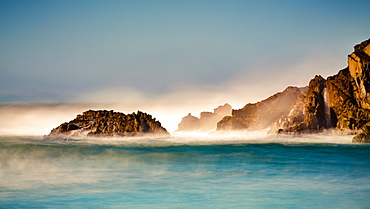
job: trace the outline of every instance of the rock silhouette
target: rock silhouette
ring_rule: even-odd
[[[229,104],[220,105],[220,106],[214,109],[214,112],[201,112],[200,114],[200,118],[191,115],[191,113],[184,117],[178,126],[178,131],[201,131],[206,132],[214,130],[217,126],[217,122],[221,120],[222,118],[226,116],[231,115],[232,108]]]
[[[161,123],[159,122],[149,114],[137,111],[137,113],[125,114],[111,110],[89,110],[78,116],[74,119],[67,123],[64,123],[52,130],[49,135],[45,136],[45,138],[61,138],[65,139],[83,137],[87,136],[90,137],[108,137],[117,136],[121,137],[126,136],[140,136],[145,134],[160,135],[168,135],[167,130],[161,126]]]

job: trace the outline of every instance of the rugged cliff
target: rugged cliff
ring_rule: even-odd
[[[348,56],[348,67],[339,72],[337,75],[332,76],[327,78],[327,83],[329,95],[329,105],[332,109],[337,120],[336,127],[340,130],[345,131],[347,130],[359,132],[357,131],[364,132],[353,139],[354,142],[370,142],[369,132],[370,112],[370,71],[369,67],[370,59],[370,39],[354,46],[354,52]]]
[[[276,94],[264,100],[257,103],[250,103],[246,105],[241,109],[232,111],[232,116],[228,116],[223,118],[217,125],[217,130],[220,131],[242,130],[245,129],[265,129],[270,127],[272,123],[279,119],[290,116],[292,117],[300,117],[295,110],[302,108],[300,102],[304,98],[308,88],[288,87],[282,92]]]
[[[311,80],[307,88],[288,87],[284,92],[276,94],[270,98],[254,104],[248,104],[243,108],[239,110],[233,110],[232,116],[223,118],[218,124],[217,130],[261,129],[271,127],[271,132],[286,133],[319,132],[325,129],[335,128],[339,131],[347,133],[363,133],[354,138],[354,142],[361,142],[370,141],[370,104],[370,71],[369,67],[370,59],[370,39],[359,44],[354,47],[354,52],[348,56],[348,67],[338,72],[338,74],[331,76],[326,79],[318,75]]]
[[[220,106],[214,109],[214,112],[201,112],[200,114],[200,118],[191,115],[191,113],[190,113],[186,116],[182,118],[182,120],[178,126],[178,131],[202,131],[206,132],[214,130],[217,126],[217,122],[221,120],[223,117],[231,115],[232,108],[229,104],[220,105]]]
[[[335,120],[334,115],[328,104],[328,92],[326,86],[326,80],[322,76],[318,75],[310,80],[308,87],[306,87],[306,94],[301,96],[296,102],[295,106],[300,108],[293,108],[290,114],[279,119],[274,122],[271,128],[270,132],[287,133],[318,132],[332,127]]]
[[[159,122],[149,114],[138,111],[137,113],[127,114],[123,114],[123,113],[105,110],[89,110],[78,116],[74,119],[67,123],[64,123],[52,130],[49,135],[45,136],[45,138],[60,138],[64,139],[73,138],[86,137],[84,136],[99,137],[124,136],[139,136],[144,134],[163,135],[168,135],[168,132],[162,127],[160,122]]]

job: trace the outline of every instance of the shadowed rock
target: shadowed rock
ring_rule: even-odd
[[[357,135],[353,138],[352,142],[359,143],[370,143],[370,123],[365,124],[362,128],[362,133],[361,133]]]

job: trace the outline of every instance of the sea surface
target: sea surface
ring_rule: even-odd
[[[84,139],[72,141],[54,140],[45,140],[40,136],[0,136],[0,208],[213,208],[370,208],[370,144],[352,144],[349,136],[313,136],[279,137],[243,133],[245,134],[212,136],[206,135],[181,135],[164,138],[142,138]]]

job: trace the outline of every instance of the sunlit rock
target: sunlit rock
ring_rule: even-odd
[[[267,99],[257,103],[252,104],[248,104],[240,110],[233,110],[232,116],[225,117],[218,123],[217,130],[263,129],[270,128],[270,133],[314,133],[333,128],[342,133],[350,134],[361,133],[352,140],[355,142],[369,142],[370,136],[370,129],[368,125],[370,121],[370,70],[369,66],[370,60],[370,39],[354,46],[354,52],[348,56],[348,67],[338,72],[338,74],[331,76],[326,79],[319,75],[312,79],[306,88],[289,87],[282,92],[274,95]]]
[[[64,139],[86,137],[111,137],[116,136],[120,137],[127,136],[140,136],[145,134],[158,135],[168,135],[167,130],[161,126],[161,123],[159,122],[149,114],[138,111],[137,113],[125,114],[111,110],[89,110],[78,116],[74,119],[67,123],[64,123],[52,130],[49,135],[45,136],[45,138],[60,138]]]
[[[257,103],[250,103],[246,105],[241,109],[232,111],[232,116],[224,117],[217,125],[217,131],[226,131],[237,130],[250,129],[252,130],[269,128],[273,123],[280,119],[287,117],[292,111],[294,107],[298,108],[297,100],[304,95],[307,88],[289,87],[282,92],[276,94],[264,100]],[[276,124],[276,127],[278,127],[282,124]]]
[[[369,74],[370,68],[369,70],[370,54],[370,39],[359,44],[354,47],[354,52],[348,56],[348,64],[349,72],[354,82],[356,89],[354,92],[357,103],[363,108],[370,109],[370,79]]]
[[[309,83],[303,115],[304,119],[299,127],[292,128],[291,126],[286,127],[286,123],[279,131],[285,133],[294,132],[298,133],[305,132],[319,132],[325,129],[334,128],[342,133],[351,134],[362,132],[362,127],[370,121],[369,84],[370,75],[369,64],[370,39],[355,46],[355,52],[348,56],[348,67],[338,72],[338,74],[328,77],[326,80],[320,76],[317,76],[313,79]],[[361,142],[365,142],[363,133]]]

